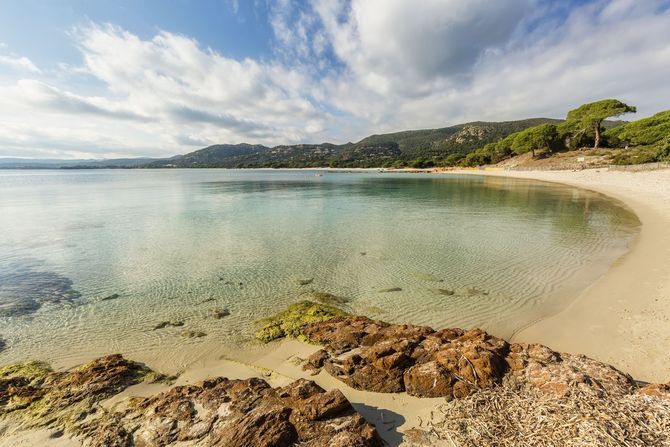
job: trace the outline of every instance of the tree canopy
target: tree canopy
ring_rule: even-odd
[[[636,113],[636,107],[628,105],[616,99],[607,99],[586,104],[568,112],[564,129],[575,129],[582,132],[588,129],[593,129],[595,135],[594,148],[598,148],[601,141],[601,128],[602,122],[608,118],[615,117],[628,113]]]

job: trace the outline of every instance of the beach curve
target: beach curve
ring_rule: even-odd
[[[636,379],[649,382],[668,381],[670,354],[666,347],[670,345],[670,234],[667,230],[670,223],[670,169],[636,172],[602,169],[591,169],[578,171],[515,171],[457,170],[448,172],[463,174],[510,177],[559,183],[595,191],[623,202],[637,215],[641,223],[641,231],[628,253],[616,261],[605,274],[573,300],[567,307],[553,315],[548,315],[514,334],[513,341],[542,343],[556,350],[567,352],[577,352],[610,364],[633,375]]]

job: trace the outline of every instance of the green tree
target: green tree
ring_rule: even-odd
[[[583,105],[571,111],[567,114],[567,122],[566,127],[573,129],[577,129],[583,133],[588,129],[593,129],[595,136],[594,145],[594,149],[599,147],[601,140],[601,128],[602,122],[608,118],[619,116],[628,113],[636,113],[636,107],[630,106],[616,99],[607,99]]]
[[[551,150],[555,147],[558,139],[558,132],[556,126],[552,124],[542,124],[514,134],[511,147],[514,152],[519,155],[528,152],[532,152],[532,156],[535,157],[535,150],[543,148],[547,148]]]

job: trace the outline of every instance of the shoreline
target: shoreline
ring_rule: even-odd
[[[670,354],[664,347],[670,345],[670,235],[667,230],[670,223],[670,170],[639,172],[611,171],[604,169],[591,169],[580,171],[486,171],[456,170],[439,173],[508,177],[550,182],[592,190],[622,202],[637,215],[641,223],[641,231],[627,253],[615,261],[605,274],[587,288],[560,312],[540,319],[515,333],[510,341],[542,343],[557,351],[580,353],[612,365],[633,375],[636,379],[649,382],[668,381]]]

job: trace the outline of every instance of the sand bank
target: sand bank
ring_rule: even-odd
[[[450,171],[455,173],[502,176],[557,182],[596,191],[622,201],[636,213],[642,224],[642,231],[628,253],[616,262],[609,271],[558,314],[550,315],[520,331],[513,337],[513,341],[538,342],[560,351],[583,354],[613,365],[640,380],[652,382],[667,382],[670,378],[670,267],[670,170],[639,172],[612,171],[605,169],[576,171]]]

